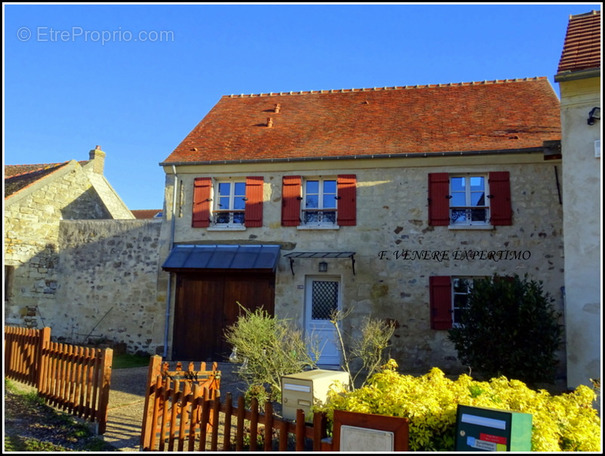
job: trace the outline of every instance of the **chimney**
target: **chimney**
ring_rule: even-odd
[[[102,175],[104,171],[104,162],[106,154],[101,150],[101,146],[97,145],[94,150],[89,151],[89,158],[93,163],[93,172],[97,173]]]

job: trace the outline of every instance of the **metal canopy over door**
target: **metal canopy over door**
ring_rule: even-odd
[[[318,364],[324,366],[339,366],[341,361],[341,356],[337,339],[336,330],[330,319],[335,311],[340,310],[341,306],[340,289],[340,281],[339,277],[306,277],[305,294],[305,332],[308,337],[317,338],[321,351],[321,355]]]

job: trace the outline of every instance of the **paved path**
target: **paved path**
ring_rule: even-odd
[[[112,370],[111,385],[108,408],[108,420],[104,440],[122,451],[139,451],[140,438],[142,423],[148,367],[137,367],[139,368],[116,369]]]
[[[108,408],[108,419],[106,431],[103,436],[105,441],[116,447],[119,451],[138,452],[140,448],[140,442],[148,367],[137,367],[139,368],[116,369],[112,371],[110,394]],[[221,394],[231,392],[234,397],[241,395],[246,385],[234,371],[239,366],[228,363],[219,363],[218,368],[221,372]]]

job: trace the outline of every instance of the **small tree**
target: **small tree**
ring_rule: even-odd
[[[226,341],[233,347],[233,361],[242,362],[242,376],[248,385],[247,398],[256,397],[261,403],[267,400],[274,400],[280,397],[282,376],[302,371],[309,368],[314,368],[319,355],[312,343],[310,354],[300,331],[295,328],[285,320],[278,319],[261,308],[251,311],[245,308],[238,303],[243,312],[234,325],[227,328],[225,332]]]
[[[530,383],[543,382],[554,383],[557,361],[556,353],[561,343],[562,328],[558,321],[561,315],[554,311],[552,304],[554,300],[548,293],[544,293],[541,284],[526,277],[522,280],[516,275],[512,277],[501,277],[496,274],[493,278],[474,280],[468,306],[462,314],[460,320],[461,326],[450,329],[448,336],[455,346],[460,360],[476,371],[490,377],[496,377],[501,375]]]
[[[364,379],[360,386],[364,387],[367,381],[388,359],[385,355],[385,351],[396,328],[395,322],[391,321],[381,320],[367,316],[364,318],[360,327],[360,337],[349,337],[349,345],[345,344],[344,338],[340,328],[340,322],[346,319],[350,312],[335,311],[331,317],[331,322],[335,327],[341,351],[343,355],[343,363],[342,368],[349,373],[351,380],[351,388],[355,389],[355,385],[360,374],[364,374]],[[353,375],[351,365],[354,363],[360,365]]]

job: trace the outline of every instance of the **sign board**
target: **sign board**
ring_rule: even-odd
[[[494,409],[459,405],[457,411],[456,436],[456,451],[531,451],[532,419],[531,414]]]

